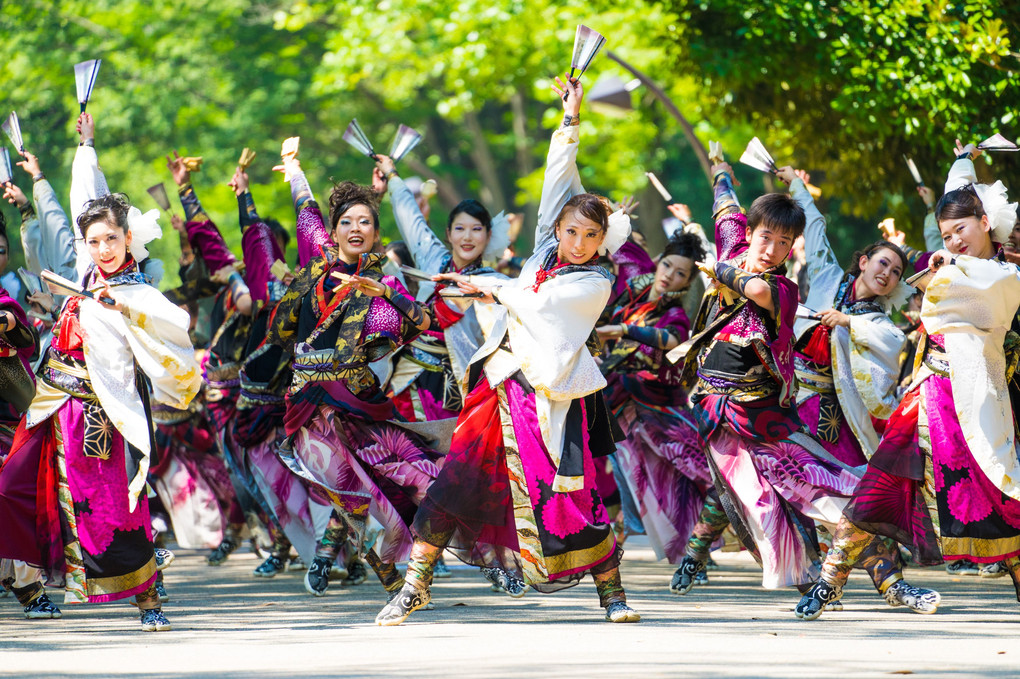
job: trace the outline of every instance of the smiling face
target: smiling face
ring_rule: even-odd
[[[987,216],[977,217],[972,216],[943,220],[938,223],[944,246],[954,255],[971,255],[976,257],[987,258],[994,254],[990,233],[990,226]]]
[[[132,237],[131,232],[102,220],[87,225],[85,235],[85,243],[90,256],[95,264],[106,274],[115,272],[123,266],[126,260]]]
[[[490,235],[483,222],[465,212],[459,212],[453,216],[447,232],[447,237],[450,244],[454,263],[457,269],[461,269],[481,256],[487,246]]]
[[[353,264],[359,261],[361,255],[372,251],[377,237],[377,232],[371,210],[365,205],[357,203],[341,214],[331,235],[334,241],[339,247],[341,259],[348,264]]]
[[[4,273],[9,262],[9,245],[7,239],[0,235],[0,274]]]
[[[794,237],[791,233],[774,229],[766,224],[761,224],[752,231],[749,227],[746,234],[749,245],[746,255],[745,270],[751,273],[762,273],[783,263],[787,258],[792,248]]]
[[[559,240],[558,253],[560,261],[576,264],[585,264],[596,256],[605,236],[605,232],[600,224],[584,217],[577,210],[573,210],[563,217],[556,229],[556,236]]]
[[[669,255],[660,259],[656,269],[654,284],[654,289],[658,295],[681,291],[689,287],[694,267],[694,260],[678,255]]]
[[[866,254],[861,256],[858,264],[862,272],[858,278],[860,287],[857,291],[857,297],[862,299],[879,296],[888,296],[894,291],[903,274],[903,265],[900,256],[888,248],[880,248],[871,253],[870,259]]]

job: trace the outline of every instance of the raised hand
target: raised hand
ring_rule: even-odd
[[[561,80],[558,76],[554,77],[555,84],[551,85],[551,89],[562,99],[564,114],[572,117],[578,117],[583,96],[583,87],[578,78],[570,78],[569,74],[565,74],[566,81]]]
[[[77,120],[76,129],[80,136],[80,142],[83,143],[89,140],[94,140],[95,132],[95,123],[92,115],[86,112],[80,114]]]
[[[42,174],[38,160],[36,156],[26,151],[22,155],[24,160],[17,162],[16,164],[32,177]]]
[[[231,180],[227,185],[233,188],[236,196],[240,196],[249,189],[249,178],[246,172],[239,167],[237,167]]]
[[[167,157],[167,166],[170,171],[175,182],[179,187],[190,183],[190,173],[176,150],[174,150],[172,158],[169,154]]]
[[[935,195],[934,190],[926,186],[918,186],[917,190],[921,197],[923,202],[927,208],[932,208],[935,204]]]
[[[18,206],[19,208],[25,205],[29,202],[23,191],[12,182],[9,182],[3,185],[4,189],[3,198],[7,200],[10,204]]]
[[[960,139],[956,139],[955,142],[956,146],[954,155],[957,157],[965,153],[969,154],[971,159],[976,159],[983,152],[973,144],[969,143],[965,145],[962,144]]]
[[[685,204],[671,204],[666,207],[672,215],[686,225],[690,223],[692,219],[692,213],[689,207]]]

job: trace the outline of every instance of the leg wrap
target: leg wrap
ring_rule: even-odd
[[[692,558],[703,563],[707,561],[712,544],[721,537],[726,528],[729,524],[729,520],[717,496],[714,491],[708,495],[687,545],[686,554]]]
[[[876,537],[853,524],[845,517],[841,517],[836,527],[832,545],[821,568],[821,579],[834,588],[840,591],[845,584],[853,567],[860,560],[865,549],[869,547]]]

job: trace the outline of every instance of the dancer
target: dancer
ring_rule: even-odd
[[[607,379],[607,401],[627,438],[618,444],[616,457],[622,476],[633,496],[642,523],[657,557],[678,564],[712,482],[695,421],[686,405],[687,396],[680,385],[680,368],[665,359],[665,353],[688,339],[690,322],[683,307],[690,285],[699,273],[695,264],[706,258],[699,236],[679,230],[670,239],[656,265],[646,254],[642,274],[631,277],[619,306],[613,312],[609,324],[596,328],[601,339],[608,342],[601,368]]]
[[[1015,366],[1017,311],[1020,304],[1020,283],[1016,266],[1003,261],[1000,245],[1008,238],[1016,220],[1016,203],[1008,203],[1001,181],[989,186],[976,183],[973,159],[981,152],[971,145],[958,144],[958,154],[935,212],[945,249],[924,255],[929,274],[917,284],[925,290],[921,316],[925,335],[919,349],[912,385],[887,425],[886,432],[838,526],[819,579],[796,607],[796,616],[809,620],[819,617],[828,603],[839,600],[850,569],[875,534],[890,537],[909,547],[918,565],[934,565],[945,559],[968,559],[982,564],[1004,561],[1020,597],[1020,470],[1014,446]]]
[[[601,391],[605,384],[587,343],[612,291],[611,276],[595,262],[600,252],[615,252],[629,235],[629,218],[611,220],[604,198],[583,192],[576,163],[579,115],[583,89],[575,79],[557,80],[552,89],[563,99],[565,118],[550,144],[534,252],[525,264],[520,278],[491,288],[485,280],[444,273],[436,279],[456,281],[461,289],[486,304],[500,304],[505,311],[469,366],[469,393],[440,476],[430,488],[413,522],[416,537],[402,590],[375,618],[379,625],[397,625],[431,600],[432,567],[448,544],[462,559],[476,564],[477,553],[498,549],[506,571],[522,574],[526,583],[543,592],[577,584],[589,571],[593,575],[607,621],[635,622],[641,617],[627,605],[619,573],[620,554],[606,510],[595,488],[594,456],[613,452],[613,438]]]

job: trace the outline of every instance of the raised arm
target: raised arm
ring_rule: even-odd
[[[97,154],[94,147],[95,123],[91,114],[83,113],[79,116],[77,127],[81,139],[72,166],[72,172],[70,192],[71,221],[76,223],[78,216],[82,213],[87,202],[110,193],[106,178],[99,166]]]
[[[429,226],[412,192],[398,175],[391,159],[381,154],[377,163],[378,170],[385,177],[395,220],[402,238],[409,248],[416,267],[432,274],[440,273],[443,264],[449,256],[449,250],[435,234]]]
[[[333,244],[321,210],[312,193],[310,186],[298,160],[291,155],[284,159],[282,164],[273,169],[282,171],[290,184],[292,198],[297,216],[296,225],[296,233],[298,256],[298,266],[304,268],[312,258],[319,256],[321,247]]]
[[[203,209],[191,181],[190,172],[175,150],[172,157],[167,157],[167,165],[178,188],[178,192],[185,214],[187,236],[193,251],[204,260],[210,273],[215,273],[236,262],[235,256],[231,253],[218,229]]]
[[[539,208],[534,242],[536,252],[545,240],[554,237],[553,230],[554,222],[561,209],[571,197],[584,192],[576,162],[579,138],[579,114],[581,102],[583,98],[583,88],[579,81],[569,79],[565,82],[556,77],[556,84],[552,88],[563,100],[564,116],[561,126],[553,134],[548,153],[541,200]]]
[[[271,230],[258,214],[249,186],[248,175],[238,167],[231,182],[238,200],[239,220],[242,231],[242,249],[245,268],[244,278],[252,301],[264,304],[269,301],[269,284],[277,281],[271,270],[274,261],[284,261],[284,255]]]
[[[827,224],[806,187],[805,180],[790,166],[779,169],[778,176],[789,185],[791,195],[805,212],[806,222],[804,233],[807,270],[810,285],[808,298],[806,304],[809,308],[820,311],[830,308],[844,274],[827,237]]]
[[[715,239],[717,259],[723,261],[733,258],[744,252],[748,246],[746,235],[746,217],[734,191],[732,169],[728,163],[723,162],[713,166],[713,216],[715,223]]]

